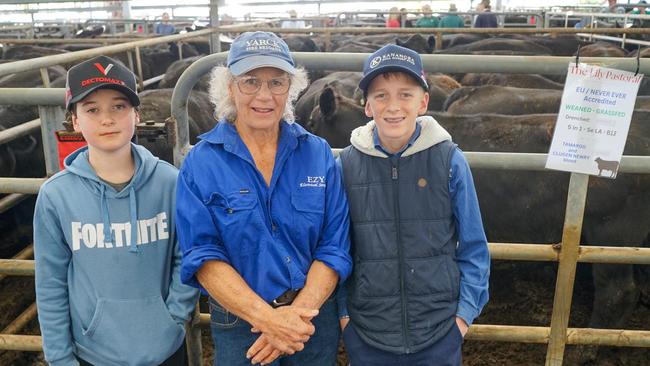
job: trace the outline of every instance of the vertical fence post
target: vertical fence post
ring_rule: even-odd
[[[135,48],[136,64],[137,70],[137,74],[139,78],[139,83],[140,91],[144,91],[144,79],[142,69],[142,65],[140,48],[137,45]]]
[[[65,118],[65,112],[63,108],[58,106],[44,106],[40,105],[38,108],[41,122],[41,127],[43,150],[44,154],[46,171],[48,177],[59,171],[58,148],[56,140],[55,131],[63,129],[63,122]]]
[[[220,36],[219,27],[219,14],[218,10],[221,0],[210,0],[209,5],[210,27],[216,29],[216,31],[210,34],[209,38],[210,48],[210,53],[216,53],[221,52]]]
[[[623,33],[622,36],[621,48],[624,48],[625,46],[626,39],[627,33]],[[623,27],[625,27],[627,23],[628,19],[628,17],[626,14],[623,21]]]
[[[132,52],[131,50],[127,50],[126,52],[127,56],[128,66],[131,71],[135,73],[135,69],[134,65]]]
[[[325,48],[325,52],[330,52],[331,50],[331,45],[332,41],[331,39],[332,34],[330,30],[328,28],[325,33],[325,42],[324,40]]]
[[[546,366],[561,366],[562,364],[567,337],[567,330],[571,307],[573,291],[579,248],[589,178],[586,174],[571,173],[567,201],[559,263],[554,299],[550,336],[546,358]]]
[[[199,325],[200,317],[200,312],[198,303],[192,315],[189,323],[186,327],[186,340],[188,355],[188,366],[200,366],[202,363],[202,355],[201,332],[200,323]]]
[[[43,85],[45,88],[49,88],[50,86],[50,82],[49,75],[47,67],[42,67],[44,68],[40,68],[40,73],[43,83]]]

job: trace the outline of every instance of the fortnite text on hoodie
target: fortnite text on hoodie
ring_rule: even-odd
[[[113,233],[114,245],[110,240],[106,241],[104,234],[104,223],[98,223],[93,224],[89,223],[84,224],[72,221],[71,225],[72,247],[74,251],[81,249],[81,242],[85,247],[90,249],[95,248],[99,249],[106,248],[118,248],[131,245],[131,222],[117,223],[111,223],[110,228]],[[169,239],[167,212],[161,212],[149,219],[137,220],[137,245],[149,244],[161,240]]]

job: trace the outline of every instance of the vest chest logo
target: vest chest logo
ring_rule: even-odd
[[[325,176],[307,176],[305,181],[302,182],[298,185],[301,187],[312,187],[321,188],[326,187]]]

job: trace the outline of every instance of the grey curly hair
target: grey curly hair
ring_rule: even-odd
[[[210,100],[215,107],[215,117],[219,120],[225,120],[231,123],[234,123],[237,113],[234,103],[229,93],[229,86],[234,81],[234,77],[230,71],[226,66],[216,66],[211,71],[209,92]],[[300,94],[308,85],[309,81],[306,71],[302,68],[296,68],[296,74],[290,75],[291,84],[288,92],[288,96],[283,115],[283,119],[289,123],[293,123],[295,119],[293,104],[297,99]]]

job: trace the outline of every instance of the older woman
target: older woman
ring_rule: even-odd
[[[226,67],[216,67],[212,73],[211,95],[220,121],[213,130],[201,136],[201,141],[189,153],[180,171],[177,195],[178,232],[184,255],[181,275],[184,282],[200,288],[210,296],[211,328],[216,351],[215,364],[233,366],[257,363],[279,365],[334,365],[339,337],[336,304],[332,296],[338,281],[344,280],[350,273],[348,206],[340,175],[327,142],[310,134],[293,121],[292,103],[308,83],[305,71],[296,67],[285,42],[270,32],[249,32],[239,36],[231,46]]]

